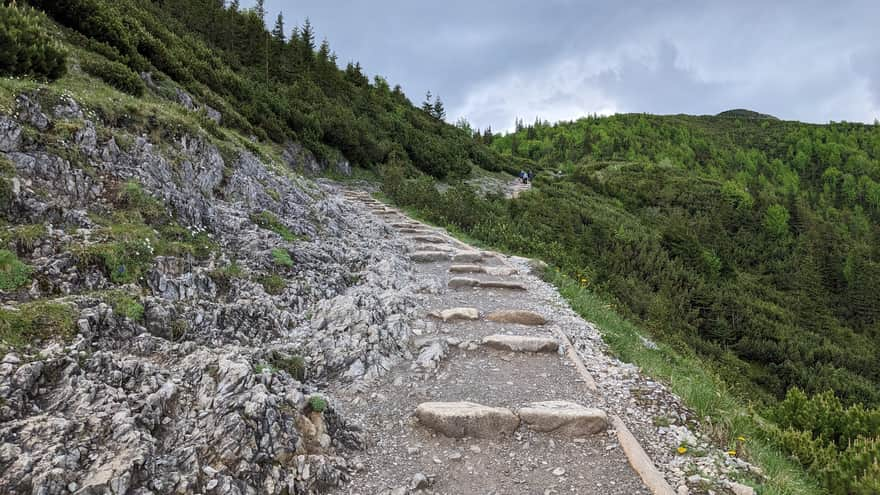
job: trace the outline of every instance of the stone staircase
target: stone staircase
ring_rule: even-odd
[[[349,191],[346,198],[361,203],[389,225],[413,247],[409,255],[422,278],[438,280],[446,290],[424,295],[425,315],[413,363],[394,366],[367,401],[358,395],[351,405],[359,409],[370,430],[375,430],[376,442],[346,493],[527,494],[539,493],[620,494],[674,494],[627,429],[624,422],[603,410],[601,392],[562,329],[555,325],[545,300],[530,294],[528,283],[500,255],[467,246],[438,229],[414,221],[361,192]]]

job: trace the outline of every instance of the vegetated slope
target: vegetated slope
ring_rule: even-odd
[[[144,88],[137,75],[148,71],[159,84],[166,76],[180,84],[200,101],[222,112],[225,125],[281,144],[289,140],[301,143],[321,161],[333,162],[343,159],[367,168],[390,161],[412,166],[435,177],[466,176],[472,163],[489,170],[497,170],[501,162],[495,153],[471,141],[467,134],[412,105],[399,86],[392,87],[380,76],[370,81],[357,63],[349,63],[344,70],[338,69],[336,56],[325,42],[316,47],[315,32],[309,24],[287,31],[281,18],[272,33],[266,32],[262,12],[224,7],[224,2],[179,0],[29,0],[32,5],[42,9],[61,24],[72,29],[64,34],[68,41],[90,51],[88,66],[111,82],[137,96]]]
[[[716,115],[719,117],[735,117],[744,118],[767,119],[771,119],[778,120],[777,118],[771,115],[765,114],[750,110],[746,109],[730,109],[732,110],[723,111]]]
[[[555,264],[581,284],[616,301],[616,307],[686,354],[695,349],[742,396],[772,406],[795,386],[814,394],[830,390],[838,397],[821,395],[809,400],[796,394],[770,415],[791,431],[776,438],[835,493],[870,493],[879,478],[873,463],[878,457],[878,410],[864,411],[880,404],[880,177],[880,126],[843,123],[822,126],[783,121],[716,117],[621,115],[551,125],[540,122],[488,140],[497,152],[535,161],[542,169],[531,191],[512,201],[477,195],[462,186],[438,195],[427,180],[407,181],[390,173],[385,188],[398,202],[419,208],[433,220],[453,225],[474,238]],[[844,415],[845,403],[854,407]]]
[[[402,246],[383,226],[339,199],[334,187],[303,178],[297,171],[333,165],[345,170],[347,156],[331,147],[323,133],[310,143],[317,159],[285,132],[272,142],[258,117],[273,115],[266,109],[250,111],[247,105],[282,104],[249,91],[256,86],[238,76],[241,93],[219,94],[191,78],[183,85],[148,62],[142,52],[169,48],[214,63],[219,58],[195,35],[183,35],[176,46],[150,45],[148,31],[138,31],[138,21],[158,3],[44,2],[63,23],[84,23],[76,32],[22,6],[0,6],[0,42],[4,47],[0,89],[0,493],[312,493],[342,484],[349,474],[345,457],[363,447],[363,433],[334,409],[333,398],[321,395],[317,384],[379,375],[410,346],[408,320],[414,313],[412,282]],[[387,110],[425,124],[424,129],[400,132],[433,137],[437,146],[471,145],[452,128],[401,101]],[[173,57],[162,61],[205,78],[204,66]],[[307,116],[333,112],[332,103],[317,95]],[[401,155],[391,161],[428,167],[427,163]],[[365,87],[356,91],[366,99],[382,91]],[[471,164],[461,155],[455,173],[463,173]],[[136,51],[119,40],[138,39]],[[130,65],[144,64],[144,74],[133,73]],[[441,176],[453,169],[431,170]]]

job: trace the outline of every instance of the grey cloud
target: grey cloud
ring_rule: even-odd
[[[880,16],[880,1],[856,0],[831,3],[816,0],[744,1],[735,2],[651,0],[620,2],[560,0],[464,1],[427,2],[406,0],[266,0],[271,19],[280,9],[289,23],[309,17],[321,36],[326,36],[342,62],[357,60],[372,74],[382,74],[393,84],[401,84],[412,100],[420,101],[426,89],[444,97],[451,121],[463,115],[478,127],[508,128],[517,116],[526,118],[569,119],[596,112],[714,113],[731,107],[746,107],[788,118],[819,122],[830,120],[872,120],[880,114],[880,55],[875,48],[875,22]]]

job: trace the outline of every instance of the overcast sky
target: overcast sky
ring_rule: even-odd
[[[695,1],[630,0],[625,2],[558,0],[446,0],[431,2],[415,0],[266,0],[268,24],[283,10],[287,29],[309,17],[320,39],[327,37],[341,64],[358,60],[369,75],[383,74],[392,85],[400,84],[413,102],[420,103],[427,89],[442,97],[451,123],[463,116],[478,128],[511,129],[516,117],[554,121],[575,119],[591,113],[630,112],[712,114],[731,108],[746,108],[788,119],[822,123],[841,120],[871,122],[880,115],[880,0],[798,1],[765,0]]]

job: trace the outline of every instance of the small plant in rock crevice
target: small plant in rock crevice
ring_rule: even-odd
[[[5,249],[0,249],[0,290],[8,291],[17,289],[26,284],[30,277],[31,269],[26,264],[22,263],[14,253]]]
[[[324,412],[328,408],[328,404],[327,400],[323,397],[319,395],[312,395],[307,401],[307,410],[313,412],[320,413]]]

